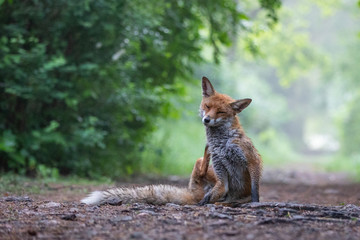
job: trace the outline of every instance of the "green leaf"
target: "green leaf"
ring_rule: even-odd
[[[50,122],[49,126],[47,126],[44,130],[45,133],[49,133],[55,131],[60,125],[58,122],[53,120],[53,121]]]
[[[56,57],[52,58],[52,60],[44,64],[43,68],[45,71],[49,71],[64,65],[66,64],[66,61],[64,57],[62,56],[58,57]]]

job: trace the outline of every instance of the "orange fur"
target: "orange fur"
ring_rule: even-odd
[[[228,162],[227,169],[231,168],[231,172],[242,172],[236,177],[241,176],[242,186],[237,188],[235,194],[231,193],[232,189],[226,189],[228,179],[235,176],[223,177],[225,176],[216,176],[216,183],[210,195],[209,199],[202,199],[201,204],[209,202],[216,202],[225,197],[229,192],[232,196],[225,201],[235,202],[251,196],[252,201],[258,201],[259,197],[259,182],[261,177],[262,167],[262,160],[258,152],[249,137],[247,137],[237,115],[250,104],[251,99],[247,99],[235,100],[227,95],[216,92],[208,79],[203,76],[203,98],[200,107],[204,125],[206,125],[208,142],[212,141],[216,143],[216,138],[207,132],[212,131],[217,128],[225,129],[222,141],[227,139],[225,135],[231,133],[236,137],[230,137],[231,142],[240,148],[246,159],[246,167],[242,167],[236,166],[231,164],[232,158],[225,158]],[[215,150],[211,150],[210,146],[206,146],[204,156],[215,154],[218,155],[218,149],[226,153],[227,146],[222,142],[218,140],[219,144]],[[203,166],[210,163],[203,162]],[[203,159],[209,161],[210,157]],[[215,173],[217,167],[215,164]],[[219,135],[217,131],[217,136]]]
[[[205,150],[204,158],[199,158],[195,163],[189,182],[188,188],[183,188],[167,185],[151,185],[142,187],[124,188],[119,188],[109,189],[105,191],[96,191],[92,193],[86,198],[82,199],[81,202],[91,205],[112,204],[141,203],[145,203],[157,205],[162,205],[168,203],[173,203],[182,205],[191,204],[196,204],[204,197],[205,193],[213,187],[216,181],[216,177],[212,167],[208,165],[209,161],[206,159],[210,157]]]

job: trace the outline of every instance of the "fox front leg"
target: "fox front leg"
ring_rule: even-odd
[[[204,198],[197,204],[200,206],[206,205],[204,204],[214,203],[218,201],[222,198],[223,198],[226,193],[226,187],[224,183],[219,181],[218,180],[212,190],[205,194]]]
[[[210,190],[207,194],[205,194],[204,198],[196,205],[200,206],[203,206],[210,203],[211,196],[211,192]]]
[[[198,205],[202,206],[203,205],[220,201],[225,197],[229,190],[228,183],[228,176],[225,170],[221,164],[215,171],[216,181],[215,185],[210,191],[205,194],[204,198],[200,201]]]
[[[251,201],[254,202],[259,202],[259,184],[261,172],[261,168],[260,164],[249,164],[249,170],[251,181]]]
[[[252,184],[251,189],[251,202],[259,202],[259,184],[256,182],[252,180],[251,183]]]

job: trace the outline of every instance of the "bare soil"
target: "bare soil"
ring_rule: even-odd
[[[44,185],[41,195],[25,191],[31,187],[25,184],[23,193],[15,195],[10,192],[0,193],[0,239],[292,239],[360,239],[360,184],[351,182],[345,175],[322,173],[307,173],[296,171],[287,172],[276,170],[271,170],[266,172],[261,185],[261,203],[247,204],[233,208],[211,205],[201,206],[182,206],[171,204],[163,206],[155,206],[143,204],[138,204],[114,206],[109,205],[99,206],[87,206],[78,202],[88,191],[105,189],[112,186],[95,186],[51,184]],[[174,178],[147,180],[146,184],[164,182],[177,185],[185,185],[187,180]]]

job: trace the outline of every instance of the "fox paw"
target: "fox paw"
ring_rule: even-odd
[[[200,206],[204,206],[206,204],[210,203],[211,195],[205,195],[203,199],[196,205]]]

